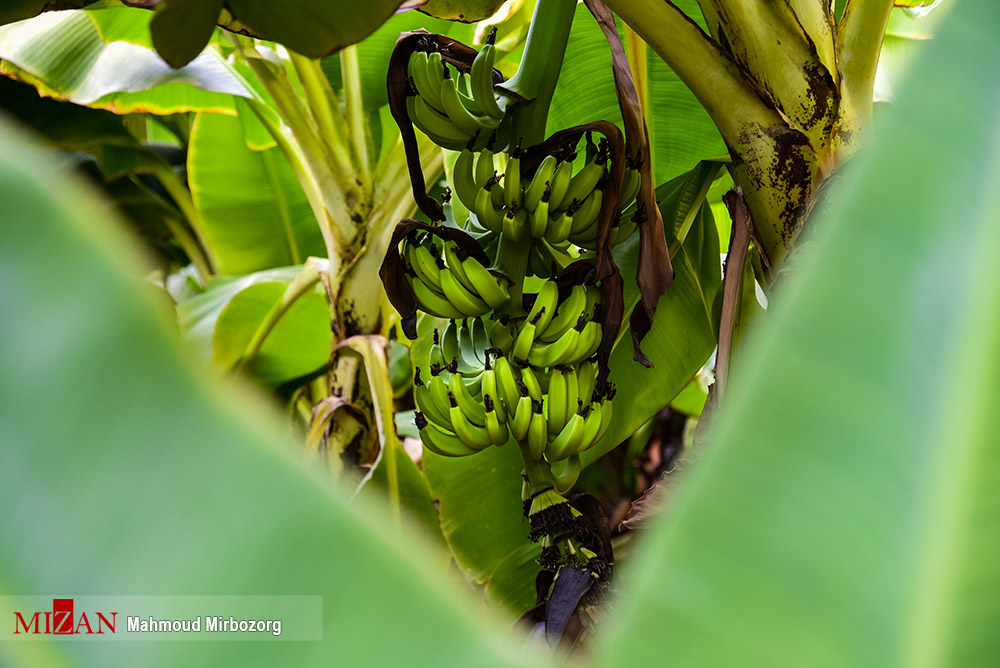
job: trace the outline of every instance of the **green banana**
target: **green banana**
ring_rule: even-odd
[[[505,422],[501,420],[499,414],[495,409],[499,404],[493,400],[490,394],[484,394],[484,402],[486,406],[486,429],[493,445],[500,446],[504,445],[507,441],[509,437],[509,430]]]
[[[452,177],[455,193],[466,208],[471,211],[475,210],[476,199],[479,189],[475,181],[475,171],[474,167],[475,155],[467,146],[460,153],[455,163]]]
[[[537,333],[536,338],[543,343],[553,342],[575,325],[587,305],[586,290],[582,285],[575,285],[564,301],[558,305],[554,315],[544,330]]]
[[[418,308],[431,315],[448,319],[465,317],[445,296],[432,289],[417,277],[411,277],[409,282],[416,298]]]
[[[443,351],[445,360],[448,361],[455,359],[459,353],[458,340],[458,327],[453,319],[446,326],[441,337],[441,344]]]
[[[488,180],[496,175],[496,169],[492,150],[488,147],[482,150],[479,154],[475,164],[474,178],[477,188],[483,188]]]
[[[477,294],[477,291],[469,279],[463,266],[462,259],[465,255],[458,245],[447,241],[444,245],[444,250],[443,255],[446,266],[461,285],[474,294]]]
[[[559,162],[552,178],[550,201],[550,210],[554,211],[558,211],[564,208],[563,204],[568,205],[570,201],[565,199],[572,176],[573,170],[572,158]]]
[[[530,183],[524,192],[523,204],[529,211],[533,211],[538,205],[546,191],[551,189],[551,184],[558,159],[553,155],[548,155],[542,161],[536,170]]]
[[[450,415],[453,430],[461,440],[471,447],[480,450],[493,444],[485,425],[477,425],[470,421],[464,411],[459,406],[453,394],[449,394],[451,401]],[[485,412],[483,412],[483,421],[485,424]]]
[[[462,102],[457,87],[455,79],[449,75],[444,78],[441,85],[440,94],[445,114],[458,129],[471,137],[478,135],[483,136],[488,136],[498,124],[498,120],[491,117],[478,117],[471,113]]]
[[[428,421],[418,410],[415,414],[415,423],[418,428],[423,445],[432,452],[441,456],[452,457],[466,456],[476,454],[479,450],[469,446],[456,435]]]
[[[467,419],[471,422],[479,426],[485,426],[485,411],[483,406],[471,395],[463,380],[461,373],[452,373],[448,381],[448,387],[451,400],[455,402]]]
[[[526,359],[531,364],[538,367],[548,367],[572,363],[576,361],[575,356],[579,348],[581,333],[586,323],[585,319],[581,316],[576,326],[567,331],[555,341],[550,343],[536,343],[532,346]]]
[[[577,449],[577,453],[585,451],[594,445],[598,439],[602,424],[605,420],[605,416],[602,403],[596,402],[589,406],[584,422],[584,430],[579,444]]]
[[[519,398],[515,408],[513,418],[509,423],[510,430],[515,439],[519,441],[524,441],[528,433],[529,428],[533,412],[533,401],[526,393]]]
[[[563,460],[576,453],[584,434],[584,418],[576,412],[566,423],[556,437],[545,449],[545,457],[550,462]]]
[[[442,368],[447,366],[447,361],[441,341],[441,336],[438,329],[436,327],[433,331],[433,336],[432,343],[429,354],[429,365],[437,365]]]
[[[527,321],[536,323],[535,338],[541,333],[546,331],[556,314],[558,307],[559,288],[556,281],[549,279],[543,283],[527,316]]]
[[[572,242],[574,238],[588,235],[593,236],[591,230],[592,226],[596,232],[595,224],[598,218],[603,200],[603,191],[598,189],[594,189],[585,200],[578,205],[573,212],[573,223],[571,228],[569,237]]]
[[[570,491],[579,478],[582,468],[581,461],[578,455],[573,455],[560,461],[551,463],[551,469],[554,479],[556,491],[560,494],[564,495]]]
[[[502,220],[502,233],[504,237],[516,242],[521,240],[525,237],[526,229],[526,210],[522,208],[508,209]]]
[[[625,170],[622,187],[621,197],[619,205],[620,210],[626,208],[636,197],[639,190],[641,175],[638,167],[630,167]]]
[[[508,353],[514,341],[514,337],[511,331],[511,325],[503,318],[494,322],[489,331],[489,337],[492,347],[496,349],[505,355]]]
[[[491,310],[488,304],[463,286],[455,277],[450,268],[445,267],[440,273],[443,294],[464,317],[475,317],[483,315]]]
[[[575,201],[582,202],[595,188],[605,172],[604,161],[605,163],[604,152],[600,151],[593,161],[589,161],[572,177],[564,197],[570,202]]]
[[[456,84],[461,102],[470,112],[476,116],[486,116],[486,111],[473,94],[471,82],[471,77],[469,73],[459,72],[456,79]]]
[[[527,440],[530,457],[535,460],[541,460],[544,454],[547,442],[547,430],[546,421],[541,401],[533,401],[532,406],[533,410],[528,429]]]
[[[508,209],[521,208],[523,201],[523,196],[520,175],[520,149],[518,148],[509,156],[504,175],[503,184],[504,201]]]
[[[566,408],[565,416],[567,420],[573,413],[579,411],[580,405],[578,390],[578,380],[576,366],[570,365],[562,369],[566,383],[566,396],[565,398]]]
[[[561,369],[552,369],[550,375],[550,383],[546,400],[547,414],[547,426],[550,432],[561,430],[567,419],[567,378]]]
[[[520,393],[514,371],[506,357],[497,357],[494,362],[494,375],[498,388],[498,395],[505,407],[508,414],[512,415],[514,412],[520,397]]]
[[[628,239],[638,227],[634,214],[625,222],[620,221],[612,230],[609,242],[613,245],[617,245]]]
[[[498,119],[503,118],[505,109],[500,106],[497,100],[493,85],[493,67],[495,60],[495,48],[492,40],[489,36],[486,42],[474,60],[470,71],[472,90],[474,97],[488,115]],[[492,31],[491,36],[496,34]]]
[[[529,395],[535,400],[541,402],[543,399],[545,392],[544,392],[539,378],[531,368],[526,366],[520,369],[522,383],[525,387]]]
[[[440,146],[453,150],[461,150],[468,142],[470,137],[459,130],[446,115],[434,109],[420,96],[411,96],[406,99],[409,118],[433,141]]]
[[[435,406],[435,413],[442,416],[448,415],[450,407],[450,402],[448,398],[448,391],[449,384],[445,377],[440,373],[435,373],[432,367],[432,375],[430,380],[427,385],[428,389],[428,396]],[[450,422],[450,416],[448,421]]]
[[[501,391],[497,383],[496,372],[490,363],[489,356],[487,356],[482,381],[482,392],[485,405],[487,396],[492,397],[494,409],[487,408],[488,413],[491,409],[495,411],[500,422],[507,422],[507,413]]]
[[[428,419],[441,426],[446,426],[450,424],[450,417],[447,411],[442,411],[440,407],[431,394],[429,387],[422,381],[420,367],[415,369],[414,384],[414,399],[418,410],[422,411]]]
[[[523,323],[515,339],[511,353],[512,358],[522,361],[527,360],[527,356],[533,344],[536,328],[535,322],[527,321]]]
[[[495,209],[490,191],[498,186],[495,177],[491,177],[484,186],[477,193],[475,202],[475,206],[473,210],[482,226],[493,232],[498,233],[505,229],[505,222],[503,214]]]
[[[436,291],[441,292],[440,269],[439,260],[433,256],[430,250],[425,246],[421,244],[411,243],[406,244],[407,257],[412,268],[419,278],[431,288]]]
[[[470,256],[466,256],[461,265],[467,277],[472,284],[477,295],[487,303],[494,310],[506,305],[510,298],[510,294],[505,286],[501,285],[501,280],[496,277],[476,259]]]
[[[611,418],[613,413],[612,406],[613,406],[612,401],[614,393],[612,392],[610,397],[606,397],[600,404],[602,414],[601,417],[601,423],[594,441],[590,444],[592,445],[601,439],[611,425]]]
[[[600,324],[595,321],[589,321],[581,332],[579,337],[578,348],[571,360],[565,363],[571,363],[590,358],[595,354],[600,346],[602,337],[602,328]]]
[[[593,361],[585,360],[579,364],[576,371],[578,384],[577,395],[580,401],[587,405],[592,401],[596,382],[597,370],[597,365]]]
[[[548,190],[546,190],[541,199],[531,212],[531,233],[533,238],[540,239],[544,236],[549,224],[549,213]]]
[[[550,221],[545,231],[544,238],[552,244],[558,244],[567,240],[571,231],[573,220],[573,216],[568,211],[560,214],[553,220]]]
[[[439,87],[435,87],[431,82],[427,75],[428,55],[426,52],[415,51],[411,55],[408,65],[408,73],[411,79],[413,79],[418,96],[424,99],[427,103],[440,110],[442,107],[440,98]]]

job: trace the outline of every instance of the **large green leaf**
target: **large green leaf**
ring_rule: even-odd
[[[89,106],[108,109],[120,113],[139,111],[167,114],[196,110],[207,110],[233,114],[234,96],[250,97],[251,93],[215,50],[207,49],[185,68],[172,69],[153,50],[128,42],[104,42],[95,24],[86,12],[57,12],[44,15],[0,28],[0,72],[32,83],[44,94]]]
[[[501,646],[500,636],[473,598],[456,590],[427,545],[407,528],[394,533],[383,514],[308,472],[263,403],[242,391],[220,392],[220,387],[194,375],[168,332],[168,316],[142,297],[135,278],[135,250],[106,218],[108,209],[58,172],[58,166],[14,139],[15,130],[0,125],[0,196],[4,203],[0,233],[0,302],[9,317],[0,331],[0,418],[5,464],[0,469],[0,505],[13,513],[0,526],[0,588],[8,595],[97,594],[115,595],[306,594],[323,596],[322,642],[131,642],[1,643],[0,662],[6,665],[242,665],[450,665],[511,666],[523,660]],[[529,659],[545,666],[544,656]]]
[[[1000,80],[969,64],[1000,62],[995,26],[1000,25],[1000,5],[963,2],[952,10],[934,43],[928,46],[868,151],[858,155],[833,196],[830,213],[812,222],[810,240],[749,346],[708,447],[671,500],[669,516],[651,535],[636,559],[600,653],[606,664],[640,666],[663,660],[694,666],[993,666],[1000,653],[1000,577],[998,513],[1000,506],[1000,266],[996,256],[1000,243]]]
[[[326,252],[321,233],[303,190],[292,169],[277,148],[257,152],[247,147],[239,119],[217,114],[197,115],[192,131],[188,157],[188,176],[193,200],[204,221],[206,239],[222,274],[244,274],[270,268],[301,263],[310,255],[323,256]]]

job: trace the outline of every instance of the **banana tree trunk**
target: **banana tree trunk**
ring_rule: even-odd
[[[605,0],[606,4],[652,47],[689,87],[716,123],[730,151],[734,181],[743,189],[753,221],[754,241],[772,272],[780,268],[794,246],[821,180],[857,149],[870,119],[875,69],[893,0],[850,0],[839,22],[835,19],[831,3],[814,0],[787,0],[783,2],[736,0],[699,0],[709,34],[669,0]]]

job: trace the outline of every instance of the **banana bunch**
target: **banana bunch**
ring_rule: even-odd
[[[519,147],[509,154],[494,154],[492,138],[480,151],[468,146],[462,147],[453,171],[454,192],[469,211],[473,213],[479,227],[517,241],[534,238],[531,272],[537,276],[550,275],[553,256],[570,244],[592,250],[596,248],[599,216],[603,202],[603,187],[608,175],[608,146],[604,139],[596,146],[588,135],[585,164],[574,173],[573,154],[562,161],[555,155],[546,156],[529,179],[522,173]],[[639,164],[630,160],[627,165],[619,209],[624,209],[634,200],[639,188]],[[636,230],[636,222],[630,217],[627,221],[616,220],[612,231],[611,244],[621,243]],[[498,160],[503,172],[498,171]]]
[[[490,38],[477,55],[469,72],[452,71],[439,52],[413,51],[407,64],[411,95],[407,95],[407,111],[410,119],[435,143],[445,148],[457,150],[470,145],[480,147],[503,132],[500,121],[504,120],[507,98],[494,92],[493,67],[496,55],[491,33]]]
[[[516,327],[495,325],[491,331],[493,344],[519,364],[540,368],[563,366],[577,363],[594,355],[602,340],[602,328],[596,317],[600,301],[600,290],[596,287],[573,286],[566,298],[560,303],[558,284],[550,279],[543,283],[526,318]]]
[[[474,454],[491,445],[503,445],[507,440],[505,428],[492,406],[491,390],[495,395],[493,374],[489,362],[489,341],[487,331],[481,319],[473,319],[460,323],[451,321],[442,333],[435,328],[428,359],[429,378],[424,379],[421,366],[416,368],[414,378],[414,398],[417,409],[415,420],[423,442],[431,451],[444,456],[462,456]]]
[[[438,317],[450,319],[462,319],[481,316],[506,304],[509,299],[509,293],[503,281],[490,272],[479,260],[470,256],[452,241],[442,241],[440,249],[430,233],[413,233],[404,240],[401,247],[409,282],[412,288],[420,310]]]

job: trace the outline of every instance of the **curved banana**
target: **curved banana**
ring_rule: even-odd
[[[440,407],[431,394],[428,386],[424,383],[420,377],[420,368],[418,367],[415,372],[414,381],[414,398],[417,409],[423,412],[426,417],[440,426],[445,427],[450,424],[450,417],[448,411],[441,411]]]
[[[450,408],[450,401],[448,397],[449,385],[448,380],[440,373],[435,374],[432,370],[432,376],[427,385],[429,391],[428,394],[435,407],[435,413],[442,415],[448,415]],[[448,421],[450,424],[450,416]]]
[[[573,223],[571,228],[569,237],[571,241],[576,237],[587,234],[592,226],[596,229],[595,224],[598,218],[603,200],[603,191],[596,189],[590,192],[588,197],[579,204],[573,212]]]
[[[523,204],[529,211],[533,211],[538,205],[546,191],[551,189],[551,184],[558,160],[555,156],[550,154],[543,159],[536,170],[530,183],[524,192]]]
[[[641,176],[639,169],[630,167],[625,170],[622,187],[621,197],[619,205],[620,210],[626,208],[636,197],[639,191]]]
[[[495,48],[493,42],[488,38],[479,53],[474,60],[470,71],[472,90],[474,97],[488,115],[498,119],[503,118],[504,110],[497,101],[493,85],[493,67],[495,60]]]
[[[474,294],[477,294],[477,291],[469,279],[464,268],[462,260],[467,255],[455,243],[449,242],[445,242],[443,256],[447,269],[451,272],[461,285]]]
[[[611,418],[613,413],[612,406],[612,397],[606,397],[600,404],[602,414],[601,417],[601,423],[594,441],[594,444],[601,439],[607,431],[611,424]]]
[[[507,288],[501,284],[501,280],[496,277],[474,257],[467,256],[461,265],[475,292],[482,299],[494,310],[506,305],[510,298]]]
[[[509,209],[520,208],[523,202],[523,196],[520,175],[520,149],[515,149],[508,159],[504,175],[503,185],[504,191],[503,190],[505,204]]]
[[[526,211],[522,208],[508,209],[502,220],[502,232],[503,236],[513,241],[520,241],[524,238],[527,231],[526,226]]]
[[[585,451],[595,444],[599,437],[600,429],[604,420],[603,404],[599,402],[595,402],[588,407],[584,421],[584,430],[576,451],[577,453]]]
[[[527,360],[527,356],[533,345],[536,328],[535,322],[530,321],[526,321],[522,326],[515,339],[511,353],[512,358],[523,361]]]
[[[514,371],[506,357],[498,357],[494,362],[494,375],[498,389],[498,395],[505,407],[509,417],[513,414],[521,395],[517,383]]]
[[[465,317],[445,296],[435,291],[417,277],[411,277],[409,282],[416,298],[418,308],[431,315],[451,319],[460,319]]]
[[[566,201],[571,202],[575,200],[581,202],[593,191],[605,172],[603,151],[592,161],[588,161],[571,179],[565,195]]]
[[[549,279],[544,282],[536,296],[534,303],[527,317],[527,322],[536,322],[535,338],[546,331],[556,314],[558,307],[559,288],[556,281]]]
[[[529,428],[533,412],[533,400],[526,394],[519,398],[515,408],[513,418],[509,423],[510,430],[515,439],[519,441],[524,441],[528,433]]]
[[[491,117],[477,117],[468,110],[461,100],[455,79],[449,75],[443,79],[440,91],[440,95],[445,113],[458,129],[471,137],[478,134],[482,137],[488,136],[498,124],[498,120]]]
[[[486,111],[473,94],[471,82],[471,77],[469,73],[459,72],[456,79],[456,85],[461,102],[469,112],[476,116],[486,116]]]
[[[550,220],[543,237],[552,244],[558,244],[567,240],[571,230],[573,222],[573,216],[568,211],[560,214],[553,220]]]
[[[572,176],[573,170],[573,163],[571,159],[559,162],[552,177],[550,201],[550,210],[554,211],[558,211],[564,208],[564,205],[568,205],[570,201],[565,199]]]
[[[452,457],[466,456],[474,454],[480,451],[465,444],[460,437],[428,421],[418,410],[415,414],[415,423],[418,428],[423,445],[432,452],[441,456]]]
[[[467,146],[460,153],[455,163],[452,177],[455,193],[466,208],[471,211],[475,210],[476,199],[479,189],[475,181],[475,155]]]
[[[491,310],[488,304],[466,288],[459,282],[450,268],[446,267],[440,273],[442,288],[444,294],[454,307],[458,309],[466,317],[476,317],[487,313]]]
[[[600,346],[602,337],[602,328],[600,324],[595,321],[589,321],[580,333],[578,348],[571,360],[565,363],[571,363],[586,359],[588,359],[595,354]]]
[[[526,359],[534,366],[547,367],[573,363],[580,345],[581,332],[584,328],[584,321],[582,317],[575,326],[567,331],[553,343],[537,343],[532,346]]]
[[[493,401],[492,396],[487,394],[483,396],[486,407],[486,429],[493,445],[500,446],[505,445],[509,437],[509,430],[505,422],[501,420],[499,414],[495,409],[498,403]]]
[[[531,213],[531,233],[533,238],[538,239],[544,237],[546,231],[549,223],[549,204],[547,195],[548,189]]]
[[[454,150],[460,150],[468,143],[470,136],[460,131],[446,115],[434,109],[420,96],[412,96],[407,98],[407,107],[410,120],[435,143],[442,147]]]
[[[613,227],[609,241],[613,245],[617,245],[628,239],[634,232],[638,226],[635,220],[635,216],[630,216],[627,221],[619,221],[618,225]]]
[[[578,398],[585,405],[589,405],[593,398],[594,390],[596,384],[597,366],[593,361],[585,360],[579,364],[576,371],[578,384],[577,394]]]
[[[425,52],[414,51],[411,55],[408,65],[408,75],[413,79],[417,94],[429,104],[440,110],[442,107],[440,98],[439,87],[435,87],[427,76],[428,54]]]
[[[488,180],[496,176],[496,170],[492,150],[488,147],[482,150],[479,154],[475,164],[474,178],[477,188],[483,188]]]
[[[476,197],[474,209],[473,210],[482,226],[491,231],[497,233],[503,232],[505,226],[505,222],[503,214],[495,209],[492,199],[491,190],[497,187],[497,183],[495,177],[491,177],[487,182],[484,187],[479,190]]]
[[[556,437],[545,449],[545,458],[551,462],[563,460],[576,453],[584,434],[584,418],[576,412],[566,423]]]
[[[575,285],[568,296],[559,304],[555,313],[545,329],[537,334],[535,338],[544,343],[548,343],[556,340],[575,325],[587,304],[586,289],[580,285]]]
[[[489,337],[492,347],[500,351],[503,355],[507,354],[514,341],[514,337],[511,331],[511,325],[506,322],[502,319],[494,322],[489,331]]]
[[[576,366],[570,365],[564,368],[563,372],[566,384],[566,395],[565,399],[566,407],[565,418],[568,420],[570,416],[581,408],[579,400],[578,389],[578,380]]]
[[[413,270],[421,280],[434,290],[441,292],[440,269],[439,260],[433,256],[430,250],[425,246],[421,244],[415,244],[407,243],[407,257]]]
[[[449,362],[457,357],[459,352],[458,341],[458,327],[454,320],[451,320],[445,328],[441,337],[441,344],[443,351],[445,360]]]
[[[528,429],[527,440],[530,457],[535,460],[541,460],[545,452],[547,441],[547,432],[546,419],[540,401],[533,401],[532,405],[533,411],[530,420]]]
[[[539,378],[530,367],[522,367],[520,370],[522,383],[527,390],[529,396],[536,401],[540,402],[543,400],[544,394]]]
[[[480,450],[492,444],[492,440],[484,425],[477,425],[470,421],[463,410],[459,407],[454,395],[449,394],[452,402],[450,413],[453,431],[461,440],[471,447]],[[482,419],[485,424],[485,411]]]
[[[433,334],[432,344],[430,348],[429,357],[429,365],[433,366],[435,364],[442,368],[447,366],[447,361],[441,341],[441,336],[439,330],[435,327]]]
[[[485,426],[485,408],[471,395],[463,380],[461,373],[452,373],[448,381],[449,400],[455,403],[459,408],[466,419],[478,426]]]
[[[497,417],[500,422],[507,422],[507,413],[497,381],[495,369],[490,364],[489,358],[487,358],[485,367],[482,378],[482,387],[483,401],[485,406],[487,396],[491,397],[494,408],[486,407],[487,413],[493,410],[497,413]]]
[[[568,407],[567,396],[567,378],[561,369],[551,369],[549,389],[546,400],[547,416],[547,427],[550,432],[559,432],[565,424],[568,417],[567,412]]]
[[[563,495],[570,491],[579,478],[582,468],[581,461],[579,456],[573,455],[563,460],[552,463],[551,469],[554,479],[556,491]]]

